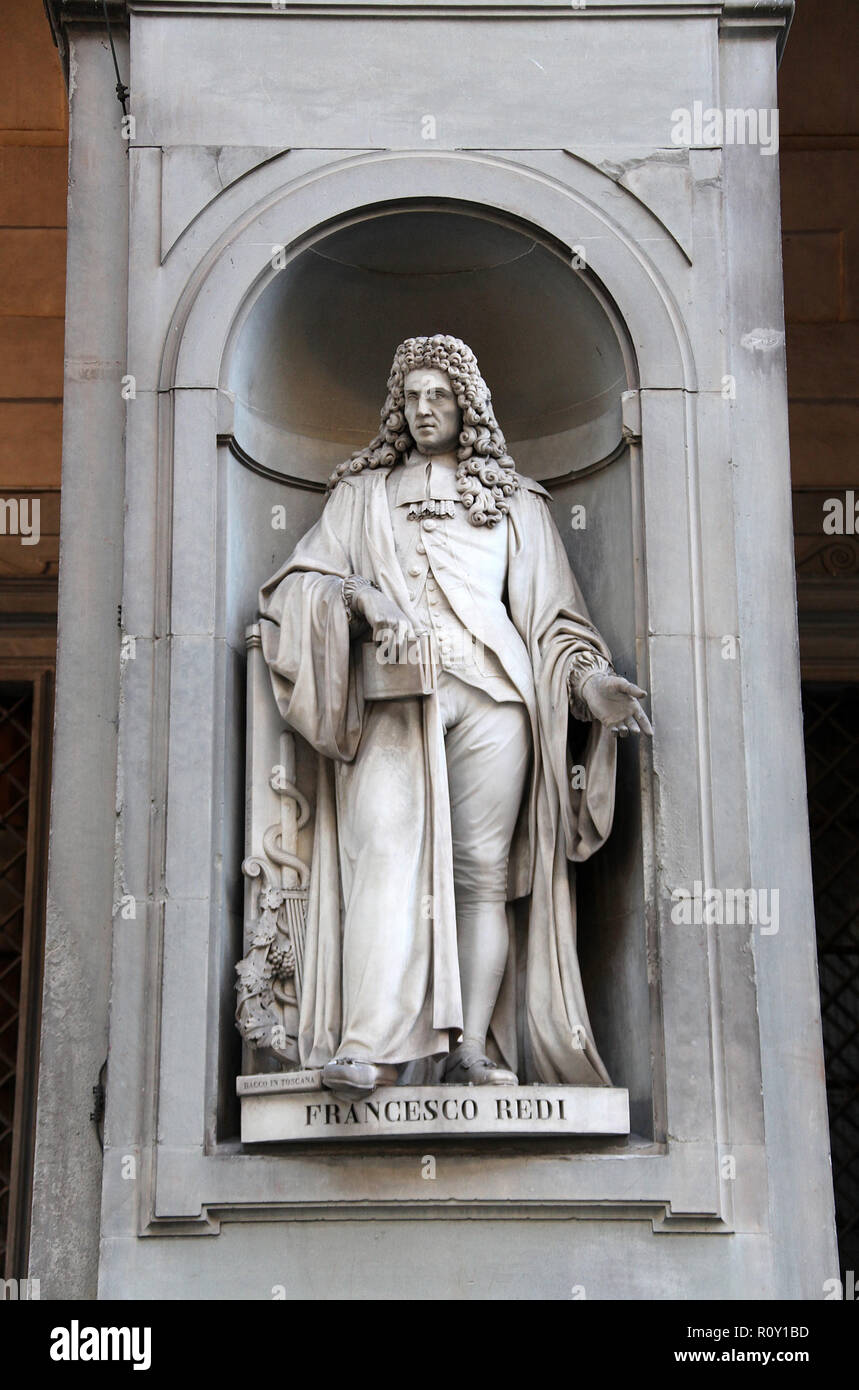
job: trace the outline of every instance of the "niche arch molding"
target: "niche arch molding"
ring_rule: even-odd
[[[697,390],[697,379],[689,334],[669,281],[643,249],[650,240],[666,246],[679,276],[689,265],[685,255],[654,214],[632,194],[586,162],[570,158],[568,166],[574,185],[526,164],[486,153],[453,152],[385,152],[342,159],[289,180],[289,153],[265,162],[257,172],[276,185],[225,226],[219,228],[221,204],[230,201],[235,185],[216,198],[195,220],[196,238],[209,244],[181,292],[166,335],[158,382],[158,390],[226,386],[229,350],[257,297],[279,272],[271,264],[272,246],[284,246],[287,262],[334,230],[366,216],[366,209],[435,200],[535,228],[558,247],[583,247],[595,283],[604,287],[628,333],[642,388]],[[599,206],[598,193],[608,185],[625,213],[623,222]],[[253,175],[248,175],[247,192],[257,192]]]

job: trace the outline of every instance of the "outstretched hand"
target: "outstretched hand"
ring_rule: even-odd
[[[584,682],[580,691],[580,697],[595,719],[621,737],[625,737],[630,733],[653,734],[652,725],[638,700],[646,696],[646,692],[623,677],[611,672],[593,672]]]

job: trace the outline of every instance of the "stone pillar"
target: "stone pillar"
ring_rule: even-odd
[[[108,1053],[108,1015],[116,833],[116,764],[122,588],[125,402],[120,391],[126,358],[128,251],[128,149],[120,129],[122,113],[115,94],[115,78],[99,27],[88,25],[67,29],[70,103],[70,144],[61,524],[63,534],[59,584],[57,683],[42,1032],[30,1263],[45,1298],[94,1297],[97,1289],[102,1158],[98,1130],[90,1117],[97,1104],[93,1094]],[[116,34],[120,62],[129,63],[126,38]]]
[[[759,158],[749,146],[731,145],[724,149],[733,374],[736,378],[732,436],[740,640],[743,668],[743,727],[746,756],[749,849],[754,881],[780,886],[780,950],[756,938],[754,953],[761,1032],[762,1085],[775,1262],[781,1273],[780,1296],[795,1299],[823,1296],[809,1281],[795,1252],[815,1246],[823,1219],[829,1233],[833,1222],[827,1105],[822,1076],[820,1015],[803,744],[789,456],[778,170],[776,158]],[[755,38],[739,25],[726,31],[721,67],[723,105],[773,109],[777,104],[775,54],[765,35]],[[775,806],[779,808],[777,825],[770,818]]]

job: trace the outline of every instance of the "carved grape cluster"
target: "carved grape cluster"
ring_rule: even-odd
[[[288,942],[281,948],[273,947],[269,950],[267,961],[271,974],[271,978],[282,983],[295,974],[295,958],[292,943]]]

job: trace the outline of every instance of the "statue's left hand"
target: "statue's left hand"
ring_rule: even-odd
[[[646,696],[646,692],[621,676],[610,672],[595,672],[586,679],[581,688],[580,697],[590,710],[593,717],[621,737],[625,737],[630,733],[652,734],[652,725],[638,700]]]

